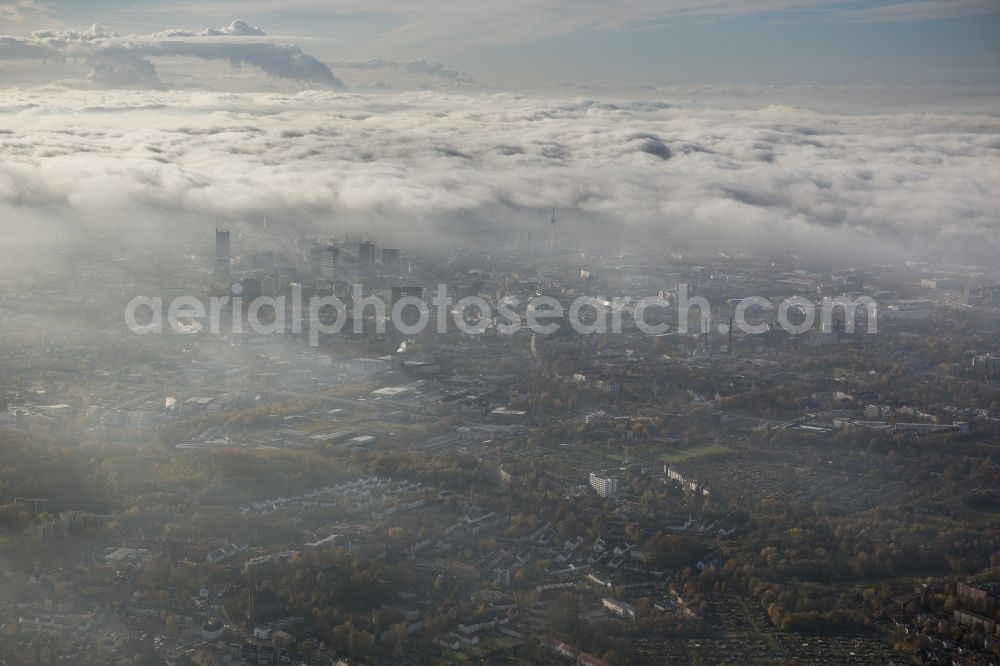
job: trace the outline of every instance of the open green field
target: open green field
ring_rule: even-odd
[[[696,444],[689,446],[670,446],[668,450],[662,452],[657,455],[657,459],[663,462],[680,462],[704,456],[730,452],[732,450],[716,443],[706,443],[702,444]]]

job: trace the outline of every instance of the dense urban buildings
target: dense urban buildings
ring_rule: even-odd
[[[955,277],[954,285],[926,277],[961,268],[874,264],[846,269],[832,264],[691,255],[680,260],[645,251],[538,253],[510,243],[470,252],[418,247],[389,252],[366,240],[354,256],[335,242],[289,237],[273,247],[244,225],[231,246],[229,231],[217,230],[215,251],[166,265],[157,283],[182,277],[184,290],[204,300],[238,293],[243,301],[224,301],[214,329],[210,310],[180,317],[181,329],[137,336],[113,320],[91,331],[43,328],[29,314],[46,305],[47,286],[5,301],[14,335],[3,343],[5,465],[46,465],[47,475],[10,477],[2,549],[19,605],[5,607],[3,653],[11,664],[36,649],[68,659],[248,664],[401,663],[520,660],[535,663],[987,663],[997,652],[996,438],[1000,432],[1000,381],[990,364],[999,351],[997,307],[968,301],[970,284],[991,285],[996,276]],[[621,310],[621,330],[573,329],[615,312],[605,295],[663,298],[650,322],[677,324],[682,295],[695,313],[702,297],[712,318],[684,334],[643,332],[636,307]],[[824,302],[848,294],[878,296],[879,328],[869,331],[863,315],[822,320]],[[567,307],[583,295],[596,297],[550,333],[531,329],[531,300],[545,296]],[[816,310],[811,328],[789,332],[779,323],[779,305],[792,295]],[[393,306],[405,298],[426,303],[430,325],[414,333],[392,321]],[[732,324],[736,302],[754,294],[769,294],[751,318],[764,329],[750,334]],[[310,298],[336,298],[342,311],[359,317],[331,333],[338,311],[311,312]],[[67,296],[101,283],[105,266],[96,264],[85,286],[52,285]],[[494,312],[485,322],[479,305],[456,314],[457,300],[474,296]],[[440,330],[434,296],[443,287],[452,297]],[[255,296],[289,299],[283,305],[258,307]]]
[[[0,5],[0,666],[996,666],[1000,660],[1000,3],[995,0],[664,1],[390,2],[64,2],[17,0]]]

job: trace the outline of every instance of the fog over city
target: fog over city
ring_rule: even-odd
[[[479,0],[330,0],[155,2],[151,0],[0,0],[0,666],[302,666],[759,664],[988,666],[1000,659],[1000,9],[995,0]]]
[[[270,220],[299,229],[386,230],[422,236],[448,220],[467,239],[478,233],[520,235],[544,226],[549,206],[565,210],[568,226],[597,242],[631,233],[650,233],[681,242],[715,242],[724,251],[782,246],[793,252],[828,251],[903,259],[937,253],[979,261],[996,251],[996,211],[1000,209],[1000,120],[985,114],[897,113],[839,114],[778,105],[723,109],[648,100],[605,101],[574,96],[558,98],[501,93],[471,94],[447,91],[250,93],[66,89],[8,89],[1,106],[8,128],[0,138],[0,180],[5,234],[13,236],[60,227],[62,232],[119,226],[134,230],[170,226],[174,218]]]

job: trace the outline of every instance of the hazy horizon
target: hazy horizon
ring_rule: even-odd
[[[1000,660],[1000,22],[999,0],[27,0],[0,2],[0,666],[525,666],[768,665],[981,666]]]

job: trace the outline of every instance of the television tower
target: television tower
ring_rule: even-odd
[[[552,208],[552,216],[550,222],[550,251],[554,249],[554,237],[556,221],[555,208]]]

